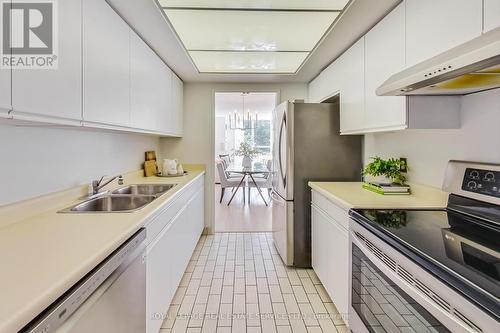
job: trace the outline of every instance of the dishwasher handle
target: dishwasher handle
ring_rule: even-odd
[[[131,237],[81,280],[52,305],[19,332],[26,333],[51,333],[56,331],[84,303],[90,298],[96,290],[106,283],[111,283],[108,279],[119,267],[132,262],[138,255],[142,255],[145,246],[146,232],[145,228],[142,228]]]

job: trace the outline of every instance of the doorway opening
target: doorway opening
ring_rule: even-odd
[[[277,104],[277,92],[215,92],[215,147],[214,151],[215,171],[215,232],[272,232],[272,214],[270,197],[272,185],[272,176],[271,171],[273,151],[273,111]]]

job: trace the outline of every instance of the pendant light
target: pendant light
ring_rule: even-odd
[[[242,105],[241,112],[236,110],[228,115],[229,121],[229,128],[232,130],[243,130],[254,129],[258,120],[258,115],[257,111],[254,116],[248,107],[246,114],[245,111],[245,98],[251,93],[242,93]]]

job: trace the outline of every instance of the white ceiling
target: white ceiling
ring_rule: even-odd
[[[253,114],[258,113],[260,119],[270,119],[272,115],[272,112],[276,105],[276,93],[256,92],[244,94],[244,108],[245,114],[249,111]],[[243,97],[241,92],[225,92],[221,93],[215,93],[215,110],[216,116],[225,116],[236,111],[241,113],[243,109]]]
[[[132,27],[185,82],[309,82],[324,68],[341,54],[398,4],[402,0],[353,0],[349,3],[348,7],[337,20],[333,28],[323,39],[308,58],[296,74],[253,74],[199,73],[191,58],[199,55],[190,56],[184,47],[156,0],[107,0]],[[229,2],[232,8],[239,6],[243,8],[268,4],[271,9],[286,5],[294,10],[302,8],[306,2],[308,7],[312,4],[323,10],[325,6],[338,5],[343,0],[238,0],[166,0],[173,7],[186,7],[205,6],[225,8]],[[205,66],[217,66],[217,62],[205,60]],[[288,59],[289,68],[295,64],[291,64],[293,59]],[[233,67],[238,67],[238,61],[231,63]],[[275,61],[282,64],[287,61]],[[257,61],[257,66],[263,62]],[[295,62],[301,61],[295,58]]]

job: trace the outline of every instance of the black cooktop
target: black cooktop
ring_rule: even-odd
[[[356,210],[351,213],[355,220],[362,221],[367,226],[387,236],[423,259],[450,274],[466,280],[468,286],[476,291],[488,300],[490,311],[496,311],[498,316],[500,293],[500,224],[488,222],[447,208],[441,211],[409,210]],[[467,201],[467,205],[474,205],[474,201]],[[481,206],[474,208],[484,210]]]

